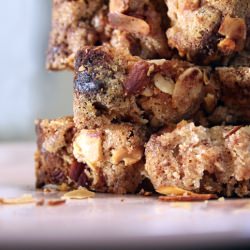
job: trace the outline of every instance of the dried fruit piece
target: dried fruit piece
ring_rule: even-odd
[[[216,199],[217,197],[216,195],[210,194],[194,194],[196,195],[186,196],[168,196],[159,196],[159,200],[164,201],[172,202],[177,201],[184,201],[182,202],[189,201],[203,201],[211,199]]]
[[[95,196],[95,193],[94,193],[90,191],[85,188],[80,188],[82,189],[74,190],[64,194],[62,198],[65,199],[82,199],[91,198]]]
[[[118,28],[122,30],[126,31],[130,33],[135,33],[135,34],[139,33],[142,35],[148,35],[150,31],[150,27],[149,27],[148,23],[141,19],[134,17],[125,15],[121,13],[117,12],[113,12],[108,14],[110,24],[115,28]]]
[[[24,195],[18,198],[1,198],[0,200],[0,204],[13,205],[25,204],[34,203],[35,201],[35,200],[31,194],[24,194]]]

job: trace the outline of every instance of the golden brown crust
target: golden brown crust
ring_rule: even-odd
[[[145,168],[153,184],[156,189],[162,186],[172,186],[199,193],[209,193],[230,196],[236,195],[241,196],[249,196],[250,194],[249,142],[250,136],[250,127],[238,127],[236,131],[234,127],[214,127],[210,129],[202,127],[195,127],[193,123],[182,122],[171,132],[164,133],[159,136],[153,135],[146,146],[146,163]]]

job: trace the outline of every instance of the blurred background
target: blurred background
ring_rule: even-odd
[[[1,34],[0,45],[1,64],[0,71],[1,78],[0,91],[0,142],[7,141],[30,141],[35,139],[34,126],[34,120],[37,118],[54,118],[60,116],[72,114],[72,84],[73,74],[70,72],[48,72],[45,68],[45,61],[51,18],[51,0],[42,0],[38,1],[32,0],[13,0],[11,1],[1,1],[0,16],[0,30]]]

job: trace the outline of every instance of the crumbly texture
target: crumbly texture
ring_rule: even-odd
[[[53,0],[52,21],[52,25],[49,44],[47,60],[47,69],[54,70],[73,69],[74,65],[74,58],[77,50],[85,46],[95,45],[108,43],[115,47],[119,47],[133,55],[137,55],[143,58],[166,58],[170,56],[170,53],[165,32],[168,25],[168,20],[166,17],[167,8],[163,0],[145,0],[141,1],[129,0],[91,0],[78,0],[74,1],[68,0]]]
[[[153,135],[147,144],[145,152],[146,160],[145,168],[151,181],[156,189],[162,186],[175,186],[183,189],[200,193],[210,193],[222,195],[229,197],[234,196],[250,196],[250,127],[246,127],[220,126],[209,129],[201,126],[197,127],[192,123],[182,122],[172,131],[164,132],[160,135]]]
[[[171,21],[171,26],[167,31],[168,42],[171,47],[177,49],[180,56],[184,57],[191,61],[201,64],[208,64],[212,62],[216,62],[222,64],[225,58],[229,58],[238,52],[249,49],[249,30],[250,4],[248,0],[207,0],[203,1],[195,0],[165,0],[168,7],[168,15]]]
[[[36,187],[40,188],[47,184],[67,184],[69,187],[76,188],[80,186],[86,187],[94,191],[103,192],[124,194],[125,193],[134,193],[143,179],[144,155],[144,144],[146,141],[146,130],[141,127],[124,124],[114,125],[101,129],[76,131],[72,117],[68,117],[54,120],[36,120],[37,144],[38,148],[35,154],[36,174]]]
[[[109,40],[111,35],[112,29],[108,24],[108,1],[102,0],[77,0],[73,1],[69,0],[53,0],[52,21],[52,26],[51,31],[46,65],[48,69],[52,70],[73,69],[74,65],[74,59],[76,51],[80,48],[87,45],[94,45],[102,43]]]
[[[158,128],[172,122],[177,122],[185,118],[190,118],[203,105],[209,114],[216,105],[219,94],[217,83],[209,67],[197,67],[187,62],[176,60],[142,60],[141,58],[132,56],[121,50],[105,46],[99,47],[89,47],[79,51],[76,58],[74,88],[74,118],[77,129],[100,127],[115,122],[129,121],[138,124],[147,124],[154,128]],[[208,95],[211,100],[207,103]]]

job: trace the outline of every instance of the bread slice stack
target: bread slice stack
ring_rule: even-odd
[[[243,197],[250,196],[250,126],[250,37],[250,1],[228,0],[164,0],[99,0],[87,1],[53,0],[52,25],[46,66],[50,70],[70,70],[74,72],[73,89],[73,117],[67,117],[50,120],[36,120],[36,127],[38,148],[35,155],[37,184],[38,189],[48,184],[66,185],[70,188],[84,187],[97,192],[125,194],[138,192],[146,179],[151,182],[155,190],[171,187],[201,194],[212,194],[230,197]]]

